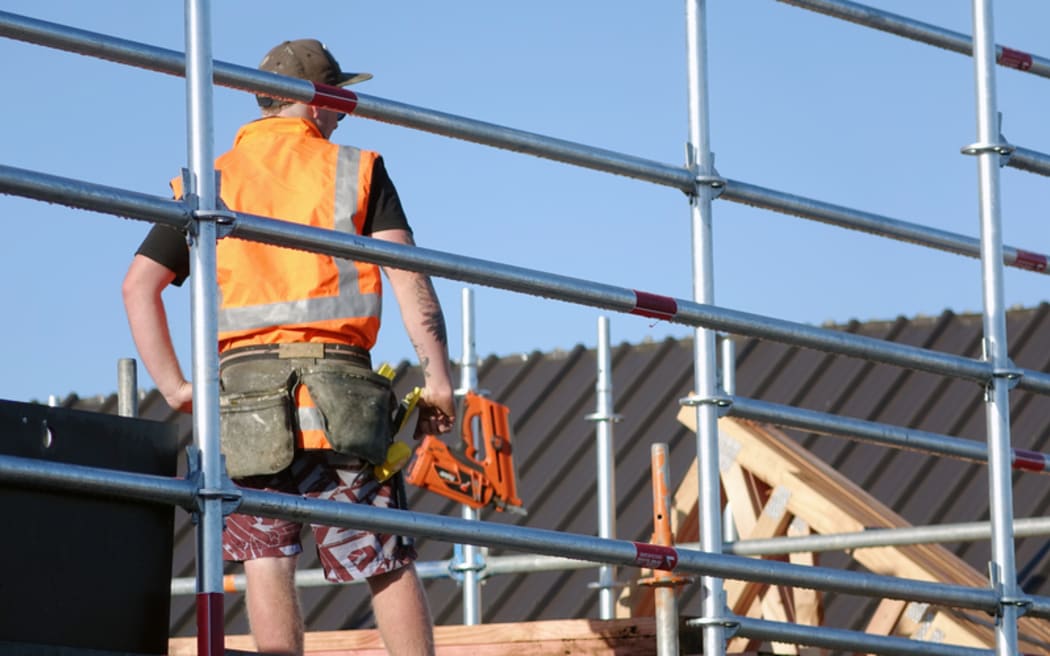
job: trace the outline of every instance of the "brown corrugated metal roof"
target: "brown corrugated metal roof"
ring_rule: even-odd
[[[596,354],[579,346],[566,352],[486,358],[479,367],[479,387],[511,409],[519,492],[530,514],[526,518],[486,511],[482,519],[593,535],[597,532],[595,426],[585,416],[595,411]],[[751,338],[736,338],[737,394],[758,399],[983,441],[986,426],[980,385]],[[647,540],[652,530],[649,448],[656,441],[669,443],[672,484],[681,479],[696,453],[695,436],[675,420],[679,400],[691,391],[693,380],[693,341],[669,339],[661,342],[614,347],[612,372],[616,412],[622,419],[615,425],[617,534],[624,539]],[[984,466],[884,448],[841,438],[787,431],[791,436],[915,525],[986,520],[989,512],[987,475]],[[597,572],[593,569],[489,577],[482,591],[483,622],[598,617]],[[980,354],[982,317],[946,312],[938,316],[844,325],[844,331],[971,357]],[[307,628],[317,630],[368,627],[372,622],[365,586],[334,586],[302,590]],[[1012,357],[1018,366],[1045,372],[1050,364],[1050,305],[1007,313]],[[1017,390],[1010,396],[1013,446],[1040,451],[1050,449],[1050,399]],[[1017,563],[1026,591],[1050,596],[1050,586],[1042,573],[1048,538],[1018,538]],[[826,595],[826,625],[862,630],[876,602],[842,595]],[[1050,490],[1043,475],[1014,475],[1016,517],[1047,515]],[[437,624],[461,623],[461,596],[454,580],[430,580],[426,586]],[[194,539],[187,514],[178,510],[174,576],[193,576]],[[187,595],[172,601],[172,636],[195,633],[194,599]],[[459,506],[433,494],[410,489],[412,509],[459,517]],[[142,417],[178,421],[188,440],[189,417],[174,415],[154,391],[139,404]],[[983,573],[990,555],[987,542],[947,545]],[[247,631],[240,594],[227,595],[228,632]],[[452,546],[423,539],[418,547],[423,561],[450,559]],[[685,588],[680,604],[682,614],[699,615],[697,585]],[[845,554],[821,554],[821,565],[855,567]],[[398,385],[405,389],[417,382],[419,372],[402,364]],[[300,567],[318,567],[309,544]],[[101,411],[115,411],[112,397],[101,404]],[[621,570],[621,581],[637,575],[635,570]],[[71,399],[76,405],[100,406]]]

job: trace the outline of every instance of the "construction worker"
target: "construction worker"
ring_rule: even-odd
[[[391,508],[399,506],[398,477],[378,485],[372,470],[391,439],[390,417],[396,403],[386,378],[373,373],[368,351],[376,342],[380,321],[381,280],[378,266],[226,237],[217,246],[222,445],[230,475],[238,485]],[[329,139],[344,115],[326,109],[259,96],[263,117],[241,127],[231,150],[217,158],[222,201],[229,209],[411,245],[413,238],[396,190],[378,153],[332,144]],[[390,654],[433,654],[432,622],[425,594],[414,568],[415,550],[405,537],[314,526],[314,535],[328,580],[366,579],[371,589],[375,620]],[[273,654],[302,654],[304,629],[293,579],[303,526],[288,520],[230,515],[223,536],[224,558],[244,562],[249,618],[258,651]],[[190,273],[185,236],[169,227],[155,226],[140,246],[124,279],[123,295],[132,335],[147,370],[171,407],[189,412],[193,395],[173,350],[161,291],[170,284],[180,285]],[[425,376],[415,437],[450,431],[455,411],[444,318],[430,278],[420,273],[384,267]],[[278,44],[262,59],[262,70],[339,87],[369,79],[370,73],[344,73],[331,53],[318,40],[304,39]],[[171,181],[176,197],[182,196],[181,179]]]

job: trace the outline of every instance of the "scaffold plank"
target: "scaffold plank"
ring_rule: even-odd
[[[434,630],[437,656],[509,656],[527,653],[531,656],[560,656],[567,653],[585,656],[656,655],[655,623],[653,618],[607,620],[559,620],[535,622],[437,626]],[[352,653],[358,656],[383,656],[387,654],[377,630],[353,630],[349,631],[312,632],[305,635],[305,651],[308,656],[333,656]],[[197,656],[196,638],[172,638],[169,644],[169,656]],[[227,635],[226,649],[249,651],[255,647],[249,635]]]

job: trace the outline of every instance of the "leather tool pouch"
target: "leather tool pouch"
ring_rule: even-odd
[[[333,449],[339,453],[361,458],[375,465],[383,463],[393,436],[392,416],[396,403],[389,379],[365,368],[349,367],[330,368],[329,367],[309,368],[302,372],[301,379],[324,419],[325,434]]]
[[[292,424],[292,403],[288,386],[259,392],[224,392],[219,395],[221,448],[225,457],[227,473],[232,478],[276,473],[291,465],[294,453],[294,436]]]

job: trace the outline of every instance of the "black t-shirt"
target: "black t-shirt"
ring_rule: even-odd
[[[369,236],[375,232],[392,229],[400,229],[411,230],[399,198],[397,191],[386,170],[382,157],[377,157],[373,167],[372,182],[367,213],[362,230],[362,235]],[[158,224],[153,227],[136,252],[157,262],[175,273],[174,285],[181,285],[189,275],[189,253],[184,233],[170,226]]]

